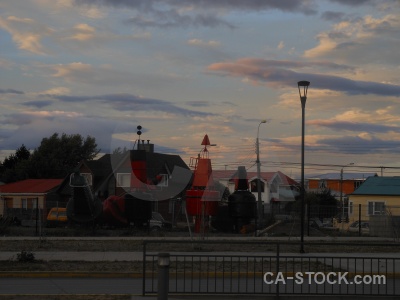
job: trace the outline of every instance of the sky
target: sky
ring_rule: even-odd
[[[235,169],[240,165],[255,171],[257,134],[260,142],[261,171],[281,171],[292,177],[299,177],[301,157],[301,107],[297,81],[310,81],[305,110],[305,172],[309,175],[330,172],[374,172],[388,176],[400,174],[400,1],[394,0],[165,0],[0,0],[0,160],[12,153],[23,144],[31,150],[39,146],[41,140],[55,133],[78,134],[95,137],[101,153],[109,153],[118,147],[132,148],[137,138],[137,125],[143,126],[141,138],[155,144],[155,150],[162,153],[179,154],[188,165],[191,158],[199,153],[203,136],[207,133],[213,146],[208,148],[214,169]]]

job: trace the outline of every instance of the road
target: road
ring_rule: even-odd
[[[11,294],[46,294],[50,295],[61,294],[124,294],[141,295],[142,291],[142,279],[110,278],[2,278],[0,281],[0,294],[4,295]],[[219,279],[212,285],[208,285],[205,280],[197,280],[192,282],[192,285],[188,285],[184,288],[185,283],[184,279],[170,281],[170,291],[182,290],[193,291],[197,293],[222,293],[223,290],[229,293],[251,294],[255,293],[269,295],[276,295],[278,285],[274,284],[266,284],[261,277],[254,280],[244,279]],[[390,279],[387,284],[373,285],[366,285],[320,284],[313,283],[309,284],[306,280],[303,284],[295,284],[293,280],[288,280],[285,284],[279,283],[279,294],[300,294],[304,293],[317,294],[339,294],[344,295],[348,294],[367,295],[393,295],[394,291],[392,286],[400,284],[400,279]]]
[[[142,279],[109,278],[38,278],[0,278],[0,294],[142,294]]]

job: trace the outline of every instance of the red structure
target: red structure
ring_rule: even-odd
[[[205,135],[201,144],[205,147],[200,153],[197,158],[191,158],[189,166],[194,167],[194,175],[191,189],[186,191],[186,210],[189,215],[195,216],[195,227],[194,232],[199,233],[204,232],[207,227],[208,218],[217,214],[220,197],[219,192],[215,190],[213,177],[212,176],[212,168],[207,147],[211,145],[207,134]]]

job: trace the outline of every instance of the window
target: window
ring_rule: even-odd
[[[13,198],[5,198],[4,201],[5,199],[5,204],[6,208],[14,208],[13,205]]]
[[[253,179],[255,180],[251,181],[251,192],[258,192],[257,184],[258,180],[259,179]],[[260,180],[260,182],[261,192],[264,193],[264,182]]]
[[[92,178],[92,174],[90,173],[81,173],[81,174],[86,180],[88,185],[91,185],[89,186],[93,185]]]
[[[130,173],[117,173],[117,186],[120,187],[130,187],[131,175]]]
[[[325,180],[319,180],[319,189],[327,189],[327,181]]]
[[[23,209],[27,209],[28,207],[27,199],[26,198],[22,198],[21,201],[21,208]]]
[[[359,181],[354,181],[354,190],[355,190],[365,181],[361,181],[357,180]]]
[[[349,201],[348,214],[351,215],[353,214],[353,202],[351,201]]]
[[[385,203],[383,202],[368,202],[368,215],[381,215],[385,213]]]

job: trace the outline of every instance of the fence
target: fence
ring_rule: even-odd
[[[370,202],[367,204],[354,204],[351,202],[343,207],[332,206],[314,205],[306,206],[305,211],[306,235],[312,234],[312,229],[322,230],[326,235],[335,236],[360,236],[383,237],[390,237],[396,239],[400,238],[400,206],[387,206],[382,202]],[[300,219],[300,210],[291,210],[285,215],[276,215],[275,218],[282,219],[286,216],[290,216],[290,220],[292,220],[299,225]]]
[[[230,242],[220,244],[234,251],[220,252],[213,252],[196,251],[200,245],[210,248],[219,243],[207,241],[195,242],[164,241],[145,241],[143,248],[143,296],[157,293],[158,259],[158,253],[147,251],[152,247],[176,249],[185,245],[192,245],[194,251],[179,252],[175,251],[170,251],[169,284],[169,294],[202,294],[257,295],[317,295],[400,296],[400,254],[396,252],[400,244],[373,244],[309,243],[305,244],[305,248],[312,251],[331,249],[332,253],[318,253],[298,254],[299,244],[291,243],[242,242],[238,243]],[[261,252],[246,251],[246,249],[259,249],[263,248],[269,250]],[[386,252],[364,253],[372,249]]]

